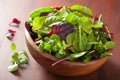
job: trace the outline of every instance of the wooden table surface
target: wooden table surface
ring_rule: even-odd
[[[120,3],[119,5],[120,1],[118,0],[0,0],[0,80],[120,80]],[[25,42],[24,27],[24,23],[28,18],[29,13],[33,10],[40,7],[51,6],[64,6],[62,5],[70,6],[74,4],[81,4],[91,8],[93,11],[95,16],[96,15],[103,14],[102,19],[109,27],[112,33],[113,31],[114,35],[114,39],[116,43],[116,45],[113,50],[113,56],[109,58],[109,60],[98,70],[97,71],[85,76],[77,77],[62,77],[54,75],[48,72],[42,67],[38,64],[36,62],[30,55]],[[8,66],[11,65],[10,61],[11,53],[10,46],[11,42],[12,42],[16,43],[17,47],[17,51],[18,51],[23,49],[27,51],[29,56],[29,62],[24,68],[20,68],[17,72],[13,73],[10,73],[7,69]],[[11,29],[16,30],[17,33],[12,41],[8,40],[5,35],[8,29]],[[21,20],[21,23],[19,27],[18,28],[12,27],[11,27],[8,25],[14,17],[15,17]]]

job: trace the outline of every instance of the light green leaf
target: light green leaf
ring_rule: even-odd
[[[113,53],[104,52],[106,53],[102,53],[100,56],[100,58],[104,58],[105,57],[113,55],[111,54]]]
[[[67,58],[72,61],[73,61],[78,58],[81,57],[87,53],[85,52],[79,52],[81,53],[76,53],[72,54]]]
[[[8,71],[13,72],[18,70],[18,64],[15,63],[14,65],[8,66]]]
[[[33,24],[32,29],[35,33],[37,29],[38,30],[44,27],[43,25],[44,23],[44,19],[45,21],[46,17],[35,17],[33,20]]]
[[[19,58],[18,60],[18,64],[21,65],[23,65],[27,63],[27,59],[25,58]]]
[[[22,54],[26,57],[28,58],[28,55],[26,51],[24,50],[22,50],[18,52],[19,55],[23,55]]]
[[[57,53],[54,55],[58,58],[63,58],[67,56],[67,52],[62,49],[60,49],[58,53]]]
[[[66,16],[71,12],[65,7],[64,7],[58,11],[53,15],[56,16],[62,21],[64,21]]]
[[[53,23],[60,21],[60,19],[56,16],[50,16],[46,18],[44,24],[46,26],[48,26]]]
[[[80,18],[81,26],[83,27],[81,27],[83,31],[87,32],[85,33],[90,33],[92,29],[91,24],[92,26],[92,24],[88,17],[83,16],[83,17]]]
[[[13,53],[16,49],[16,47],[15,43],[11,43],[11,49]]]
[[[84,13],[92,16],[92,12],[91,9],[81,5],[73,5],[73,6],[69,8],[72,10],[76,10]]]
[[[76,16],[72,13],[69,14],[65,17],[65,21],[74,25],[78,23],[78,20]]]
[[[115,44],[113,41],[108,41],[104,44],[104,48],[107,50],[113,48]]]
[[[35,10],[30,13],[30,18],[34,18],[41,15],[41,13],[52,12],[54,11],[54,9],[50,7],[45,7],[47,8],[43,8],[37,9]]]
[[[13,52],[15,53],[12,53],[11,58],[11,62],[13,62],[13,63],[17,61],[19,57],[19,54],[17,52]]]
[[[103,22],[101,21],[96,21],[94,25],[93,23],[93,28],[94,28],[98,29],[103,27]]]

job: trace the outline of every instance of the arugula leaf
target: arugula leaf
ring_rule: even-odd
[[[16,49],[16,47],[15,43],[11,43],[11,49],[13,53]]]
[[[40,16],[41,13],[49,12],[53,12],[54,10],[54,9],[50,7],[45,7],[47,8],[42,8],[35,10],[30,13],[30,18],[34,18]]]

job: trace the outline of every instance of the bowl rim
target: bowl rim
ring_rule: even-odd
[[[25,33],[25,37],[29,43],[32,48],[43,57],[52,61],[55,62],[58,60],[60,60],[54,56],[51,55],[45,52],[39,50],[38,46],[35,44],[31,36],[27,27],[25,25],[25,30],[24,28]],[[90,61],[86,63],[79,62],[75,61],[68,61],[68,60],[61,63],[67,64],[80,65],[84,65],[82,66],[94,64],[97,62],[99,62],[103,60],[107,60],[109,57],[110,56],[98,59],[95,59]]]

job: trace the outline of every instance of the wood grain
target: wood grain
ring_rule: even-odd
[[[120,53],[119,55],[120,49],[120,15],[119,0],[0,0],[0,56],[0,80],[74,80],[72,79],[77,80],[120,80]],[[24,23],[28,18],[29,13],[33,10],[40,7],[51,6],[64,6],[62,5],[70,6],[74,4],[81,4],[91,8],[93,11],[95,16],[96,15],[102,14],[103,15],[102,19],[109,27],[112,33],[113,31],[114,35],[114,39],[116,43],[116,45],[113,50],[113,55],[105,65],[103,66],[97,71],[88,75],[80,77],[63,77],[54,75],[46,71],[40,66],[34,60],[29,53],[29,52],[25,43],[24,27]],[[8,40],[5,36],[5,34],[9,28],[12,29],[16,30],[17,32],[13,40],[13,42],[15,42],[17,46],[17,51],[18,51],[22,49],[28,50],[27,51],[29,55],[29,62],[26,66],[19,69],[18,72],[11,74],[13,73],[8,72],[7,67],[11,64],[10,62],[10,58],[11,52],[10,47],[11,41]],[[20,25],[18,28],[8,26],[8,25],[12,19],[12,18],[16,17],[20,19],[22,23]]]

